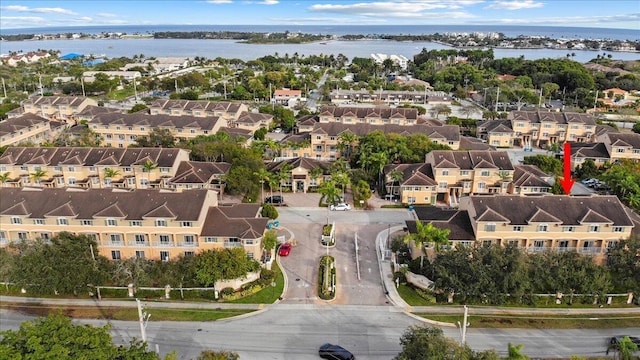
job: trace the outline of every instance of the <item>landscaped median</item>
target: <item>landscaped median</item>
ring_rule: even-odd
[[[327,300],[334,300],[336,293],[336,277],[335,260],[332,256],[324,255],[320,260],[319,268],[318,289],[318,295],[320,299]]]

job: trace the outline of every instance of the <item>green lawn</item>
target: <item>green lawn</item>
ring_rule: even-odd
[[[278,262],[273,261],[272,269],[277,273],[276,278],[276,287],[269,286],[254,294],[240,299],[228,301],[229,303],[248,304],[270,304],[275,302],[282,295],[284,288],[284,276],[282,272],[277,263]]]
[[[610,316],[596,316],[590,317],[583,315],[577,315],[573,316],[569,315],[550,316],[542,315],[528,316],[512,315],[502,315],[498,316],[492,315],[469,315],[468,320],[474,328],[520,328],[543,329],[571,329],[588,328],[595,329],[616,328],[637,327],[640,322],[640,316],[637,314],[617,314]],[[461,322],[463,318],[462,314],[457,316],[451,315],[420,313],[415,314],[427,319],[451,323]]]
[[[425,306],[436,305],[431,302],[423,298],[416,292],[414,288],[405,284],[401,284],[397,289],[399,294],[404,300],[408,304],[412,306]]]
[[[31,315],[45,316],[51,313],[59,312],[64,315],[74,318],[101,319],[131,321],[138,320],[138,308],[107,307],[93,307],[39,306],[34,306],[22,304],[8,303],[3,303],[0,307],[14,310]],[[200,309],[185,309],[153,308],[147,310],[152,316],[152,320],[163,321],[213,321],[240,315],[252,312],[254,310],[232,309],[218,309],[214,310]]]

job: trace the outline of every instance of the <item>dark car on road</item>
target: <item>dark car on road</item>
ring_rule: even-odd
[[[640,351],[640,337],[624,335],[616,335],[618,336],[614,336],[609,339],[609,343],[607,349],[607,355],[611,350],[615,351],[619,350],[619,345],[621,342],[623,338],[628,337],[638,348]]]
[[[282,196],[278,195],[274,195],[274,196],[267,197],[264,202],[268,204],[270,204],[279,205],[284,204],[284,199]]]
[[[342,347],[338,345],[334,345],[329,343],[327,343],[320,346],[319,351],[319,356],[324,359],[337,360],[354,360],[355,356],[350,352]]]

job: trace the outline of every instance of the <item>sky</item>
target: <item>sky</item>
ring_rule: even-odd
[[[0,4],[0,29],[73,26],[132,25],[348,25],[504,25],[590,27],[636,29],[640,30],[640,1],[636,0],[380,0],[376,1],[354,0],[171,0],[158,1],[146,0],[55,0],[47,1],[25,0],[3,0]]]

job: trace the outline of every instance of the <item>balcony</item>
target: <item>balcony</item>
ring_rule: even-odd
[[[578,249],[578,252],[582,254],[593,255],[601,254],[602,253],[602,249],[598,247],[583,247]]]
[[[197,242],[179,242],[178,245],[180,247],[199,247],[199,243]]]
[[[172,247],[174,246],[173,242],[169,241],[154,241],[153,244],[154,247]]]
[[[149,247],[150,245],[151,244],[147,241],[141,241],[132,240],[128,241],[128,243],[129,246],[138,247]]]
[[[121,240],[117,241],[113,240],[108,240],[110,241],[106,241],[105,246],[125,246],[125,242]]]
[[[240,242],[224,242],[224,248],[231,248],[242,247],[242,243]]]

